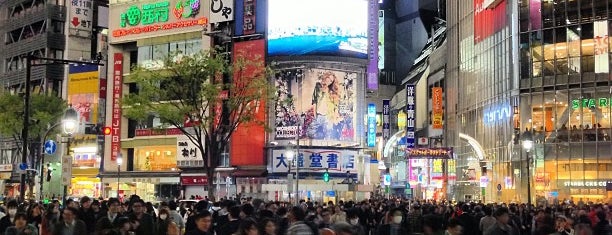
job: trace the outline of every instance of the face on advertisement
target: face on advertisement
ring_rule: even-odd
[[[279,90],[279,100],[276,105],[276,117],[277,139],[295,138],[298,128],[301,139],[348,141],[354,140],[355,113],[355,85],[353,81],[357,78],[357,74],[324,69],[297,69],[293,70],[285,70],[278,75],[276,84]]]

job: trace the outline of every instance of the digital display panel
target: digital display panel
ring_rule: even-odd
[[[368,45],[368,0],[313,0],[309,1],[297,0],[269,0],[268,7],[268,56],[291,56],[314,55],[339,56],[351,57],[367,59]]]

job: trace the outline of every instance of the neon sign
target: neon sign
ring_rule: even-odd
[[[512,116],[512,110],[510,105],[504,104],[506,105],[495,106],[488,108],[484,109],[483,118],[484,123],[487,124],[495,124],[495,123],[504,121],[508,119]]]
[[[121,14],[120,19],[119,26],[127,29],[117,29],[112,31],[113,37],[120,37],[137,34],[154,32],[164,30],[168,30],[208,24],[208,18],[204,17],[196,18],[200,11],[200,0],[178,0],[173,6],[169,0],[152,3],[142,4],[141,6],[135,5],[130,6]],[[174,19],[171,19],[171,13]]]
[[[572,100],[572,109],[587,108],[595,108],[596,106],[603,107],[607,107],[611,106],[611,99],[609,98],[600,98],[596,99],[576,99]]]

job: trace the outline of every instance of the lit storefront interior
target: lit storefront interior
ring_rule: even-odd
[[[95,140],[95,137],[85,137],[76,141],[78,144],[71,148],[73,153],[72,166],[72,175],[71,184],[68,189],[68,195],[76,196],[81,195],[87,195],[92,196],[95,198],[102,196],[102,191],[101,182],[98,175],[99,173],[101,159],[97,154],[97,148],[95,142],[91,143],[91,139]]]
[[[554,24],[555,17],[544,19],[544,23],[548,22],[550,28],[538,29],[521,34],[521,87],[532,87],[523,91],[520,98],[520,124],[522,133],[528,130],[532,132],[535,145],[528,161],[524,152],[515,154],[522,154],[523,164],[513,157],[512,168],[526,170],[525,164],[529,162],[531,169],[532,198],[540,202],[546,201],[551,202],[564,200],[602,202],[608,202],[612,196],[606,189],[607,182],[612,180],[612,143],[610,139],[611,133],[611,86],[609,82],[610,57],[612,50],[608,36],[612,25],[610,21],[604,20],[584,23],[571,22],[563,20],[563,24]],[[527,179],[522,179],[516,187],[527,187]],[[551,8],[559,6],[543,3],[543,8]]]

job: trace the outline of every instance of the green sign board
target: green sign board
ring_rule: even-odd
[[[586,98],[582,99],[573,99],[571,103],[572,109],[587,108],[606,107],[610,107],[611,105],[611,98],[599,98],[595,99],[591,98]]]
[[[130,6],[125,12],[121,14],[121,18],[120,25],[122,28],[141,25],[150,25],[158,23],[168,22],[170,13],[172,13],[177,19],[194,17],[199,13],[200,7],[200,0],[179,0],[172,7],[169,1],[161,1],[159,2],[142,4],[141,6],[135,5]]]

